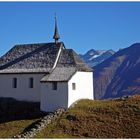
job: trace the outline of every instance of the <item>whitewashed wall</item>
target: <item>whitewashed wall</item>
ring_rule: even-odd
[[[57,109],[62,107],[63,108],[67,108],[68,106],[68,86],[67,82],[58,82],[57,85],[57,90],[52,90],[52,83],[42,83],[41,88],[41,110],[44,111],[49,112],[49,111],[51,112]]]
[[[69,86],[68,93],[68,107],[76,101],[80,99],[94,99],[93,86],[93,73],[91,72],[76,72],[76,74],[72,77],[68,83],[68,88]],[[76,83],[76,90],[73,90],[72,87],[72,83]]]
[[[94,99],[93,90],[93,73],[91,72],[76,72],[76,74],[68,81],[70,82],[58,82],[57,85],[57,90],[52,90],[52,83],[47,83],[49,82],[43,83],[41,85],[41,110],[46,112],[53,111],[59,108],[64,107],[62,108],[67,108],[71,105],[76,101],[80,99]],[[76,90],[73,90],[72,87],[72,83],[76,83]]]
[[[7,74],[3,74],[1,75],[0,76],[0,97],[10,97],[14,98],[18,100],[27,101],[40,102],[41,90],[41,84],[40,82],[41,78],[45,75],[43,74],[9,74],[5,75]],[[29,78],[32,77],[33,77],[34,81],[34,86],[33,88],[29,88]],[[12,82],[13,78],[17,78],[17,88],[13,88],[12,86]]]

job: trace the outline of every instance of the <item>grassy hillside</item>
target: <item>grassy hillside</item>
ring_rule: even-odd
[[[140,116],[140,96],[135,96],[124,99],[112,100],[96,101],[86,100],[82,100],[75,105],[76,106],[70,109],[65,113],[56,121],[52,124],[51,124],[44,130],[37,135],[36,138],[140,138],[140,120],[139,122]]]
[[[0,124],[0,138],[11,138],[15,135],[20,133],[28,126],[37,120],[38,119],[24,120],[25,119],[21,120],[12,121]]]
[[[97,100],[96,101],[88,100],[82,100],[77,103],[74,107],[69,109],[59,118],[34,137],[37,138],[140,138],[140,132],[139,134],[140,126],[140,96],[133,96],[128,98],[115,100],[105,100],[101,101]],[[0,99],[0,138],[10,138],[17,134],[21,133],[26,128],[33,123],[38,120],[45,115],[44,113],[39,111],[39,105],[35,103],[19,102],[12,100],[7,101],[7,98],[4,102],[3,98],[2,101]]]

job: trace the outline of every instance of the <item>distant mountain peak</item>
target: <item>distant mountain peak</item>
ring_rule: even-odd
[[[98,52],[95,51],[97,50],[92,49],[88,51],[84,54],[87,55],[93,55]]]
[[[115,53],[114,51],[110,49],[111,50],[100,50],[90,49],[90,50],[86,52],[86,53],[82,55],[80,53],[80,56],[88,65],[92,67],[98,65],[99,64],[111,56]]]
[[[111,49],[106,51],[109,52],[113,54],[116,52]]]

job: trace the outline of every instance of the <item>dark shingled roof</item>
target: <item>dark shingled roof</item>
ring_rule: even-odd
[[[6,70],[10,71],[18,70],[19,72],[23,71],[25,72],[29,70],[30,72],[35,71],[35,69],[41,72],[42,69],[44,73],[44,69],[47,72],[51,70],[54,64],[59,50],[61,45],[63,45],[63,43],[57,43],[59,44],[51,43],[46,43],[42,44],[37,44],[21,45],[17,45],[13,48],[10,51],[0,58],[0,70],[2,70],[6,71]]]
[[[0,59],[0,73],[41,73],[48,74],[40,81],[66,81],[77,71],[82,71],[91,72],[92,70],[88,65],[84,63],[76,53],[71,49],[65,49],[63,42],[59,42],[61,43],[46,43],[21,45],[17,45],[14,47],[8,52],[3,56]],[[55,64],[56,62],[56,68],[55,66],[54,68]],[[58,55],[59,53],[60,51],[60,55]],[[57,60],[58,57],[58,62]]]
[[[63,82],[67,81],[74,75],[76,71],[81,71],[92,72],[92,69],[80,59],[80,57],[71,49],[63,49],[61,52],[59,59],[57,63],[56,67],[52,73],[45,76],[41,79],[41,82],[47,82],[58,81]]]
[[[62,81],[60,82],[64,81],[62,82],[67,81],[73,76],[73,75],[76,71],[76,68],[74,67],[56,67],[52,73],[50,74],[48,74],[41,79],[41,82],[47,82],[45,81],[49,82],[56,81]]]
[[[73,67],[77,67],[75,68],[79,71],[84,71],[91,72],[92,70],[87,64],[83,62],[83,60],[78,56],[80,55],[78,55],[71,49],[66,49],[62,50],[62,51],[60,55],[60,57],[57,64],[58,67],[71,67],[69,66]]]

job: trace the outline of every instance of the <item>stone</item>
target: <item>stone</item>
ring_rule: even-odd
[[[37,130],[34,128],[32,128],[31,131],[33,131],[33,132]]]
[[[48,118],[48,116],[44,116],[46,117],[42,118],[47,120]]]
[[[49,113],[48,115],[44,117],[38,122],[32,126],[32,128],[26,132],[19,135],[12,137],[15,138],[31,138],[43,129],[49,124],[53,121],[65,111],[65,109],[59,109],[57,110],[53,113]],[[73,120],[75,120],[75,117],[74,119],[75,115],[74,117],[72,116],[67,117]]]
[[[76,116],[72,115],[68,115],[66,118],[70,121],[76,121],[77,120]]]
[[[35,125],[37,128],[40,127],[40,124],[35,124]]]

